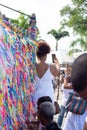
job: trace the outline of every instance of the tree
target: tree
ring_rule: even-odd
[[[76,39],[77,40],[72,42],[70,47],[76,46],[78,44],[82,47],[84,47],[81,49],[87,50],[87,45],[86,41],[87,33],[87,0],[72,0],[72,4],[71,6],[69,5],[65,6],[60,12],[61,16],[63,16],[63,21],[62,19],[61,24],[63,28],[68,27],[73,29],[74,36],[75,35],[79,37]]]
[[[21,29],[26,29],[24,30],[29,29],[27,28],[31,25],[29,25],[30,17],[26,16],[22,14],[21,13],[17,19],[10,19],[11,21],[12,22],[18,25]]]
[[[58,49],[58,41],[62,38],[66,36],[69,36],[69,33],[66,31],[61,31],[61,29],[57,30],[53,29],[47,33],[50,34],[56,39],[56,52]]]
[[[87,51],[87,41],[86,43],[87,39],[86,37],[82,38],[78,38],[71,43],[70,48],[72,48],[69,52],[68,54],[71,55],[74,53],[83,51]],[[80,48],[79,50],[79,48],[77,49],[74,47],[77,46],[77,42],[79,44]]]

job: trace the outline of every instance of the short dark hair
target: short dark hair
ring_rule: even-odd
[[[37,43],[38,45],[36,53],[38,58],[40,58],[45,55],[49,53],[50,53],[50,47],[44,40],[42,41],[38,41]]]
[[[42,96],[44,97],[40,97],[37,102],[38,107],[39,107],[41,103],[46,102],[44,101],[52,102],[52,99],[48,96]]]
[[[77,58],[76,59],[73,64],[72,67],[71,78],[73,89],[77,92],[79,92],[83,90],[87,87],[87,53],[85,53],[81,55]]]

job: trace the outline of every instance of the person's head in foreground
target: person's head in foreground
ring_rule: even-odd
[[[42,124],[42,125],[46,126],[48,124],[53,121],[53,117],[55,113],[55,108],[53,104],[54,103],[48,102],[50,101],[46,101],[42,103],[41,104],[39,107],[39,117],[40,121]]]
[[[77,58],[76,59],[73,64],[72,67],[71,77],[72,81],[72,85],[74,89],[79,95],[81,97],[85,99],[87,99],[87,53],[85,53],[81,55]]]
[[[40,41],[38,41],[38,45],[36,53],[38,59],[41,60],[44,58],[45,60],[46,58],[48,53],[49,55],[50,51],[50,46],[45,42],[47,41],[42,40]]]
[[[55,112],[55,108],[53,104],[53,103],[47,101],[43,103],[42,102],[39,108],[39,117],[41,124],[45,126],[46,128],[46,130],[60,130],[62,129],[58,128],[58,126],[54,121],[53,123],[53,119]]]

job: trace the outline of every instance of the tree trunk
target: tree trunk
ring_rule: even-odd
[[[58,39],[56,42],[56,51],[58,51]]]

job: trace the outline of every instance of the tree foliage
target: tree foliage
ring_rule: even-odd
[[[69,57],[70,56],[74,53],[83,52],[79,49],[71,49],[68,53]]]
[[[22,33],[23,32],[25,34],[27,35],[25,36],[28,36],[28,32],[27,31],[30,26],[31,26],[30,23],[30,17],[23,15],[25,14],[20,14],[18,18],[16,19],[10,19],[11,22],[15,24],[17,25],[15,26],[18,26]],[[36,35],[36,39],[40,38],[40,35],[39,28]],[[27,33],[26,34],[26,32],[27,32]]]
[[[25,29],[29,29],[27,28],[31,25],[29,25],[30,17],[27,16],[27,17],[21,14],[20,14],[18,18],[19,24],[20,27]]]
[[[73,4],[71,7],[68,5],[63,8],[60,12],[61,16],[64,16],[64,18],[62,22],[61,23],[63,27],[65,26],[72,27],[74,32],[77,34],[84,35],[82,36],[87,35],[87,14],[86,3],[87,1],[85,0],[80,1],[82,0],[72,0]]]
[[[18,25],[21,29],[26,29],[24,30],[29,29],[27,28],[31,25],[29,25],[30,17],[26,16],[22,14],[21,13],[17,19],[11,19],[11,23],[12,22]]]
[[[70,47],[73,47],[73,45],[76,46],[74,45],[81,44],[79,45],[85,49],[83,50],[87,50],[87,45],[86,41],[87,33],[87,0],[72,0],[72,4],[70,5],[65,6],[61,11],[60,9],[60,13],[62,17],[63,15],[63,21],[62,19],[61,24],[63,28],[68,27],[73,29],[73,32],[74,34],[79,36],[79,38],[75,41],[73,41]]]

